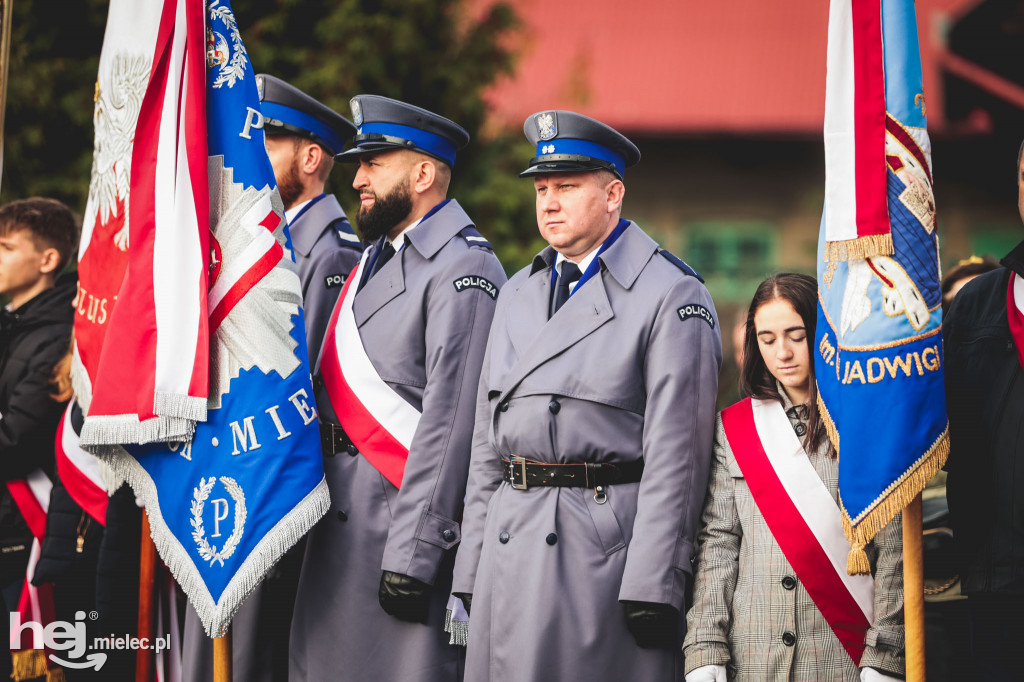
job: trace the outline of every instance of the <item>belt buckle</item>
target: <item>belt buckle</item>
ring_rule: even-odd
[[[521,456],[511,455],[509,460],[510,482],[511,487],[516,490],[526,490],[528,487],[526,473],[526,466],[527,460]],[[516,483],[517,466],[521,479],[521,483]]]

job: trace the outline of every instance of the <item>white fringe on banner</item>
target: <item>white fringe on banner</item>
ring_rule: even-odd
[[[158,553],[197,613],[208,636],[215,638],[226,634],[234,616],[242,604],[258,586],[281,557],[293,546],[326,514],[330,506],[330,494],[324,477],[307,496],[275,525],[258,543],[229,582],[219,601],[215,603],[200,574],[190,553],[168,528],[158,504],[155,485],[141,464],[123,448],[117,447],[118,453],[105,455],[114,471],[125,478],[149,514],[151,535]]]

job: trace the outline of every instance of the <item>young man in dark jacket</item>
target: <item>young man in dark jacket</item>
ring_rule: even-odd
[[[0,294],[9,297],[9,303],[0,312],[0,469],[5,485],[0,486],[0,604],[6,633],[9,625],[8,613],[17,609],[32,537],[23,517],[8,491],[6,482],[23,478],[32,471],[40,468],[52,474],[54,458],[54,437],[63,406],[51,398],[50,378],[55,364],[66,353],[71,336],[73,311],[72,304],[76,289],[74,276],[58,277],[77,246],[78,228],[76,218],[67,206],[53,199],[33,198],[12,202],[0,208]],[[9,671],[9,656],[0,658],[0,672]]]
[[[968,597],[969,630],[975,680],[1018,680],[1024,664],[1021,645],[1024,640],[1024,488],[1024,332],[1024,241],[1000,261],[1004,267],[982,275],[969,282],[957,295],[944,322],[945,377],[951,441],[948,465],[947,494],[959,561],[962,590]],[[1024,221],[1024,167],[1018,154],[1019,210]]]

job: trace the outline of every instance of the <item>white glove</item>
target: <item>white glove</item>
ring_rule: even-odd
[[[726,666],[722,665],[706,665],[693,670],[685,676],[685,682],[727,682]]]
[[[860,678],[861,682],[903,682],[899,678],[886,675],[870,667],[860,668]]]

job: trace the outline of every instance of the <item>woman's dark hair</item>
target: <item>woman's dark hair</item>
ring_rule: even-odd
[[[825,426],[818,410],[816,384],[814,376],[813,347],[817,314],[817,281],[812,277],[796,273],[781,273],[769,277],[759,285],[748,309],[744,339],[744,352],[740,378],[742,394],[758,399],[783,401],[775,378],[767,368],[759,348],[754,321],[756,312],[760,307],[777,299],[785,300],[791,304],[804,323],[810,360],[809,373],[810,382],[808,407],[809,413],[808,429],[803,439],[803,447],[810,452],[819,447],[827,438]],[[828,451],[835,453],[830,442]]]

